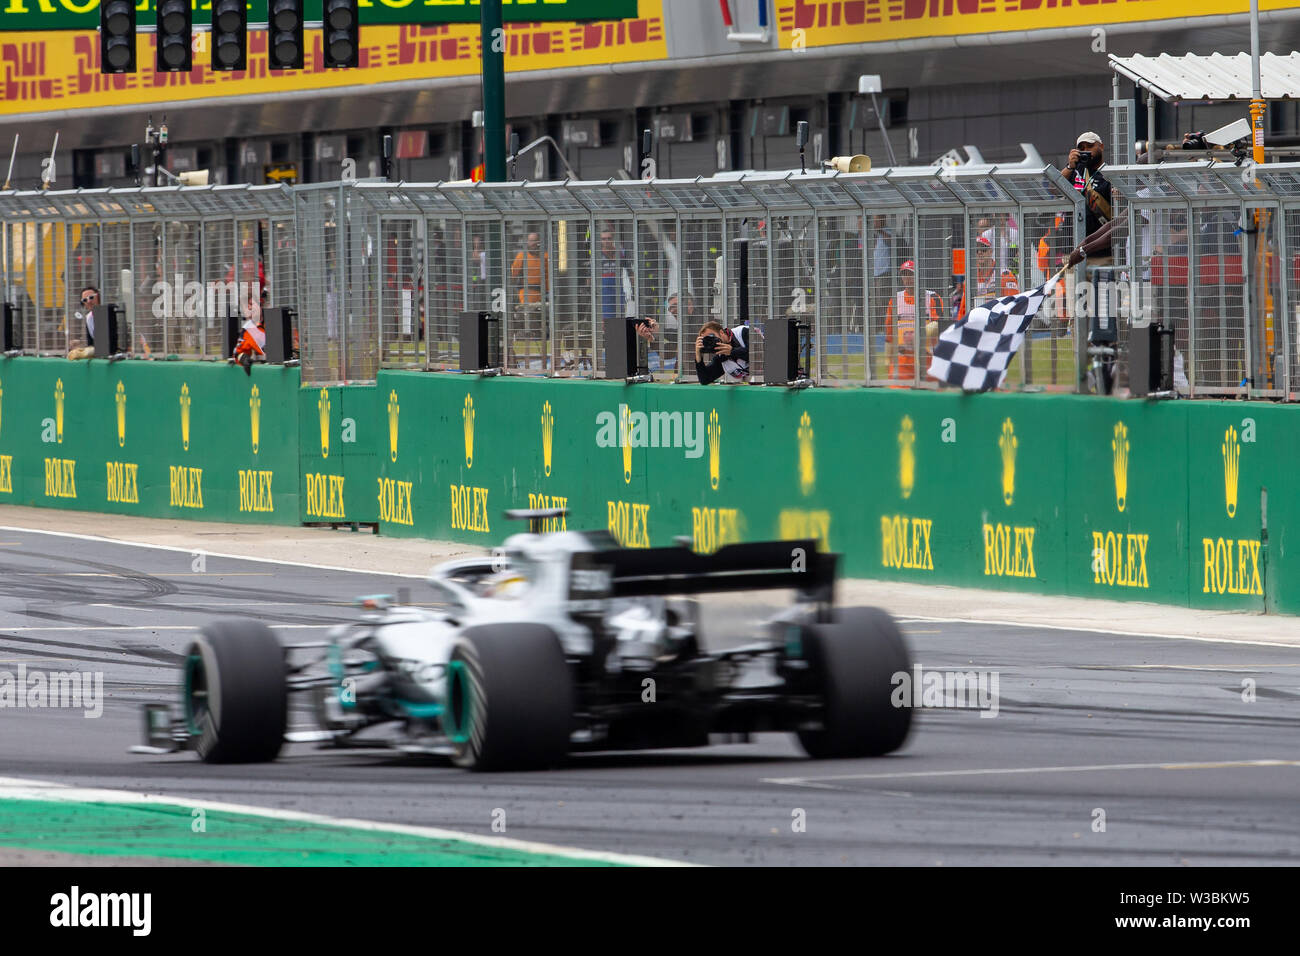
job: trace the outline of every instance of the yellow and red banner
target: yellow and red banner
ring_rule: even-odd
[[[320,32],[309,38],[302,71],[269,71],[265,31],[248,33],[248,69],[237,73],[210,70],[211,54],[195,52],[195,69],[188,74],[154,73],[154,34],[137,34],[137,74],[101,75],[98,37],[94,31],[49,31],[0,34],[0,115],[76,110],[123,105],[172,104],[204,98],[333,89],[412,80],[477,75],[481,69],[481,36],[477,24],[447,24],[430,26],[371,24],[361,30],[360,67],[348,70],[324,69]],[[506,24],[506,71],[517,72],[666,59],[667,55],[662,0],[640,0],[640,18],[613,21]]]
[[[776,0],[776,18],[781,48],[792,49],[934,37],[1085,26],[1097,26],[1151,20],[1248,13],[1250,0],[1031,0]],[[1260,0],[1260,10],[1279,10],[1296,6],[1295,0]]]

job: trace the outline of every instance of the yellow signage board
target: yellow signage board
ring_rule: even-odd
[[[136,74],[101,75],[96,32],[51,31],[2,34],[0,38],[0,115],[76,110],[122,105],[175,104],[205,98],[337,89],[401,81],[477,75],[481,69],[480,29],[476,24],[410,25],[372,24],[361,29],[360,68],[325,70],[319,32],[309,38],[305,69],[298,71],[269,71],[265,30],[248,33],[248,70],[237,72],[214,72],[208,54],[195,55],[195,69],[188,74],[159,73],[143,68]],[[666,59],[667,55],[662,0],[640,0],[640,18],[586,23],[561,22],[506,25],[506,65],[507,73]],[[137,34],[137,63],[154,64],[154,34]]]
[[[1095,27],[1139,21],[1249,13],[1250,0],[1099,0],[776,0],[776,17],[780,46],[785,50],[934,37],[1086,26]],[[1260,0],[1260,10],[1279,10],[1295,6],[1294,0]]]

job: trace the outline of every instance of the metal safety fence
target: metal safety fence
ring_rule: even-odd
[[[731,328],[747,321],[753,380],[763,381],[764,329],[777,318],[805,326],[800,370],[821,385],[925,386],[929,356],[939,333],[980,301],[1035,286],[1057,271],[1084,236],[1084,205],[1077,190],[1054,169],[1017,167],[895,168],[860,174],[744,174],[706,180],[424,185],[365,181],[297,186],[120,189],[0,194],[0,237],[5,301],[14,307],[26,351],[58,354],[85,341],[79,294],[89,284],[126,309],[131,353],[137,357],[222,358],[227,315],[240,315],[264,285],[268,303],[296,309],[304,381],[320,384],[374,380],[380,368],[458,369],[460,314],[490,312],[500,321],[503,365],[509,374],[588,377],[604,375],[603,326],[607,319],[654,318],[660,327],[645,355],[651,375],[663,381],[696,380],[696,339],[708,322]],[[1183,393],[1290,397],[1300,382],[1300,334],[1285,319],[1300,306],[1300,167],[1278,164],[1251,170],[1201,163],[1105,168],[1115,190],[1114,258],[1102,284],[1095,269],[1072,268],[1031,328],[1006,386],[1074,390],[1088,383],[1088,335],[1098,313],[1114,318],[1119,334],[1119,386],[1125,387],[1129,331],[1155,320],[1175,327],[1178,386]]]

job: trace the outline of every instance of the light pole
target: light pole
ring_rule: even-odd
[[[485,182],[502,182],[506,181],[505,156],[505,97],[504,58],[505,38],[503,20],[502,0],[481,0],[482,81],[484,124]]]

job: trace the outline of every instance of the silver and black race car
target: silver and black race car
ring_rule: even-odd
[[[881,609],[833,607],[837,555],[818,552],[813,540],[733,544],[705,556],[683,547],[624,549],[606,532],[516,533],[493,555],[439,564],[428,579],[435,596],[428,607],[391,607],[385,597],[362,598],[363,619],[333,629],[326,641],[283,645],[265,624],[232,619],[206,625],[185,654],[180,713],[165,703],[146,706],[146,754],[191,749],[207,762],[256,762],[274,760],[286,741],[339,746],[378,746],[446,756],[459,766],[477,770],[544,768],[561,763],[571,752],[704,746],[713,734],[743,740],[755,732],[794,732],[810,757],[857,757],[884,754],[901,747],[911,727],[911,709],[891,704],[892,677],[910,670],[909,652],[894,620]],[[705,645],[699,594],[793,589],[795,603],[761,624],[752,642],[716,650]],[[539,525],[563,511],[508,512]],[[310,720],[310,729],[290,729],[290,694],[307,705],[293,708],[294,724]]]

